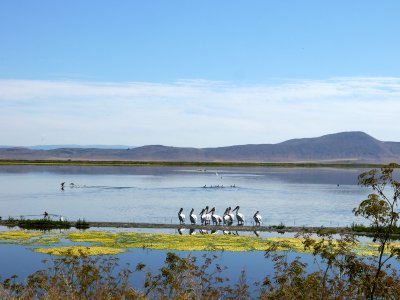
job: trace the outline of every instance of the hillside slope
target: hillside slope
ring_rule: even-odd
[[[25,159],[29,160],[40,159],[48,160],[53,159],[96,160],[123,160],[146,161],[219,161],[242,162],[340,162],[377,163],[400,162],[400,142],[386,142],[380,141],[362,132],[343,132],[314,138],[293,139],[277,144],[254,144],[212,148],[193,148],[171,147],[159,145],[151,145],[128,149],[65,148],[46,150],[35,150],[24,148],[0,148],[0,159]]]

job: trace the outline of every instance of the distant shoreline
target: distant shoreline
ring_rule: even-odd
[[[118,161],[96,160],[18,160],[0,159],[0,166],[25,165],[53,166],[115,166],[122,167],[129,166],[152,167],[157,166],[161,167],[165,166],[186,167],[203,167],[201,168],[210,167],[269,167],[302,168],[379,168],[385,164],[359,163],[342,163],[328,162],[324,163],[316,162],[242,162],[190,162],[168,161]]]

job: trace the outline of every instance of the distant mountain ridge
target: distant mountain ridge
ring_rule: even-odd
[[[26,146],[18,147],[19,148],[25,148],[35,150],[51,150],[63,148],[87,148],[106,149],[121,149],[134,148],[134,146],[118,145],[103,145],[99,144],[87,145],[69,144],[66,144],[64,145],[42,145]],[[17,148],[17,147],[0,145],[0,148]]]
[[[89,160],[173,161],[208,162],[321,162],[376,163],[400,162],[400,142],[386,142],[380,141],[363,132],[343,132],[312,138],[294,139],[275,144],[253,144],[211,148],[195,148],[173,147],[158,145],[150,145],[133,148],[118,149],[84,148],[67,148],[39,150],[17,147],[0,149],[0,159],[24,159],[28,160],[41,159],[47,160],[56,159]]]

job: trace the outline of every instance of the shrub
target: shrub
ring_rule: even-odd
[[[90,228],[90,227],[89,223],[84,220],[86,219],[78,219],[78,220],[75,225],[76,228],[79,229],[86,229]]]

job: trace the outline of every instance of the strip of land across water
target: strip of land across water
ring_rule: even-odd
[[[188,167],[203,167],[201,168],[210,167],[292,167],[315,168],[325,167],[334,168],[378,168],[384,165],[382,164],[360,163],[332,162],[298,162],[294,163],[280,162],[189,162],[183,161],[179,162],[173,161],[117,161],[95,160],[73,160],[68,159],[64,160],[0,160],[0,165],[36,165],[49,166],[53,165],[58,166],[116,166],[120,167],[123,166],[165,166]]]
[[[214,225],[171,224],[149,223],[121,222],[86,222],[88,228],[136,228],[159,229],[187,229],[211,231],[215,230],[235,232],[273,232],[282,233],[289,232],[298,233],[343,234],[365,235],[366,236],[371,235],[371,233],[358,230],[354,230],[350,227],[302,227],[278,225],[274,226],[258,226]],[[10,226],[10,222],[7,220],[0,220],[0,226]],[[71,222],[71,227],[77,227],[76,222]],[[395,234],[392,236],[400,237],[400,234]]]

